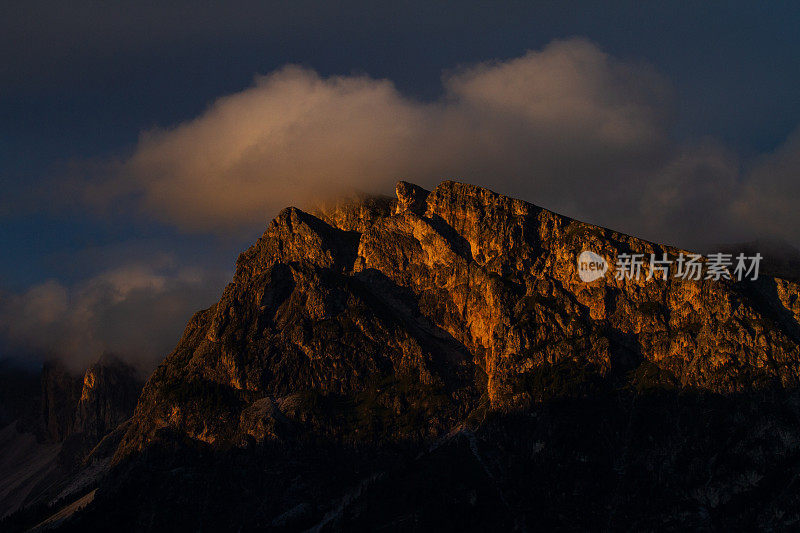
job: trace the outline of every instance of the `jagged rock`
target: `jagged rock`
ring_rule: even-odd
[[[582,249],[592,249],[614,263],[619,253],[678,253],[672,249],[566,218],[528,203],[465,184],[446,181],[431,192],[405,182],[398,183],[396,203],[369,199],[351,201],[314,216],[292,207],[280,213],[257,243],[239,257],[235,276],[216,305],[194,317],[174,353],[159,368],[148,383],[121,454],[145,445],[158,428],[169,427],[205,441],[221,444],[239,441],[237,422],[254,411],[254,403],[295,393],[360,395],[382,380],[411,383],[444,398],[430,424],[421,431],[429,437],[447,432],[486,395],[493,410],[511,411],[557,393],[549,383],[553,369],[576,368],[586,377],[632,384],[647,367],[665,383],[720,392],[734,392],[775,382],[794,387],[800,375],[799,328],[797,320],[797,285],[783,280],[763,282],[778,285],[774,296],[762,285],[743,286],[730,282],[604,278],[596,283],[583,283],[576,274],[576,258]],[[388,409],[413,402],[399,385],[385,389],[379,402]],[[270,433],[246,429],[249,435]]]
[[[119,429],[132,414],[143,383],[133,367],[106,353],[81,375],[73,373],[58,360],[45,361],[38,373],[22,368],[1,377],[17,382],[1,395],[16,394],[11,404],[17,423],[6,427],[0,447],[0,456],[10,458],[0,464],[0,485],[8,486],[7,491],[0,491],[0,518],[17,511],[17,515],[8,519],[12,523],[29,515],[36,516],[37,510],[48,508],[49,504],[69,498],[95,483],[105,470],[123,434]],[[21,387],[23,379],[31,381],[34,387]],[[91,461],[84,461],[91,452]]]
[[[585,529],[600,524],[636,529],[708,527],[711,512],[725,525],[743,518],[786,526],[793,518],[780,513],[800,502],[796,489],[788,489],[783,457],[800,458],[800,440],[792,428],[800,370],[799,285],[770,277],[753,283],[605,277],[587,284],[577,276],[576,257],[588,249],[614,264],[620,253],[677,254],[678,250],[586,224],[482,188],[448,181],[429,191],[401,181],[396,199],[360,198],[310,214],[292,207],[281,212],[254,245],[239,256],[234,277],[217,303],[193,316],[176,348],[149,378],[114,458],[118,474],[85,515],[86,525],[105,523],[121,494],[145,500],[119,517],[123,523],[190,529],[225,527],[267,528],[297,520],[293,528],[370,529],[416,523],[438,528],[448,516],[461,528],[534,526]],[[737,495],[756,492],[760,475],[772,482],[750,507],[737,506]],[[742,445],[719,459],[714,450],[734,439]],[[186,490],[207,495],[196,504],[182,496]],[[190,521],[176,525],[175,508]],[[151,496],[143,487],[168,486]],[[764,404],[793,414],[777,416]]]
[[[98,443],[104,436],[130,417],[135,407],[142,385],[135,369],[118,358],[109,354],[105,354],[84,373],[80,397],[77,403],[73,433],[83,433],[89,442]]]
[[[71,436],[80,434],[84,440],[93,446],[105,435],[131,416],[142,387],[141,380],[134,368],[113,355],[104,354],[81,375],[74,374],[56,359],[44,363],[41,376],[42,390],[42,420],[45,438],[52,442],[62,442]]]
[[[396,187],[396,191],[397,201],[395,209],[395,215],[407,211],[419,215],[424,214],[426,207],[426,202],[429,192],[422,187],[403,181],[399,181]]]

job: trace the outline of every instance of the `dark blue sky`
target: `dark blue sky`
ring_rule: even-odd
[[[59,3],[10,1],[0,6],[0,178],[4,197],[0,203],[0,239],[4,250],[0,273],[0,288],[17,291],[50,277],[70,283],[101,267],[84,258],[89,251],[134,242],[154,250],[169,249],[185,258],[231,266],[237,252],[257,235],[239,235],[225,239],[201,234],[187,235],[135,213],[101,213],[49,207],[41,190],[66,171],[70,161],[128,154],[141,131],[156,126],[168,126],[196,116],[219,96],[247,88],[255,75],[267,73],[286,63],[301,63],[325,75],[359,73],[392,79],[401,92],[419,99],[435,99],[441,92],[440,76],[445,70],[483,60],[513,58],[558,38],[585,36],[607,52],[626,61],[646,61],[667,77],[675,90],[673,135],[679,142],[712,135],[745,158],[777,147],[800,122],[800,9],[795,2],[660,2],[440,2],[341,2],[274,4],[242,2],[174,2],[168,7],[154,1],[122,3],[80,2]]]

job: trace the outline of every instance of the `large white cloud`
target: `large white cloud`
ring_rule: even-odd
[[[389,192],[397,178],[406,177],[429,185],[445,178],[457,177],[494,186],[555,207],[579,204],[574,187],[606,188],[611,178],[637,175],[666,149],[664,108],[669,88],[649,67],[619,62],[584,40],[556,41],[544,49],[510,61],[474,65],[445,75],[443,96],[435,102],[419,103],[400,94],[390,81],[358,76],[322,78],[311,70],[290,66],[256,80],[254,87],[218,100],[198,118],[172,128],[144,133],[134,153],[111,186],[112,193],[129,192],[140,195],[144,206],[156,215],[184,227],[203,229],[259,224],[281,207],[346,188]]]
[[[184,229],[219,231],[260,226],[284,206],[303,204],[351,188],[389,193],[400,178],[431,186],[444,179],[459,179],[496,189],[575,217],[653,239],[689,246],[720,242],[785,226],[795,214],[787,199],[787,181],[797,167],[798,141],[793,141],[750,173],[741,173],[738,157],[712,138],[683,147],[670,139],[673,103],[669,83],[648,65],[616,59],[586,40],[572,39],[553,43],[515,59],[464,66],[443,76],[443,96],[432,102],[420,102],[402,95],[390,81],[357,75],[323,78],[311,70],[291,65],[256,80],[251,88],[219,99],[197,118],[167,129],[144,132],[132,156],[124,161],[112,180],[92,185],[90,195],[99,205],[131,196],[145,212]]]

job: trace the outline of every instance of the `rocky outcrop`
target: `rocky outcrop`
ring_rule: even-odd
[[[770,279],[750,284],[711,280],[651,279],[620,279],[610,274],[594,283],[583,283],[576,273],[576,256],[583,250],[593,250],[613,265],[620,253],[677,254],[677,250],[572,220],[528,203],[465,184],[446,182],[431,191],[400,181],[396,200],[366,198],[312,215],[291,207],[280,213],[257,243],[238,258],[235,276],[216,305],[194,316],[176,349],[153,375],[146,387],[121,455],[145,445],[158,428],[169,427],[201,440],[228,445],[253,432],[242,422],[253,413],[280,411],[280,406],[263,410],[255,405],[279,406],[298,394],[359,396],[386,379],[396,385],[381,389],[381,406],[401,413],[413,401],[396,383],[410,384],[441,396],[442,403],[422,430],[429,437],[448,432],[485,397],[491,410],[512,411],[561,393],[553,386],[565,371],[571,389],[596,379],[632,386],[647,386],[648,376],[659,376],[656,384],[729,393],[775,384],[794,388],[800,377],[800,334],[796,306],[798,286],[790,282]]]
[[[2,369],[2,381],[7,387],[2,389],[3,403],[13,408],[9,410],[15,422],[4,429],[0,445],[0,484],[7,488],[0,492],[0,518],[16,513],[0,525],[0,530],[26,529],[32,525],[28,520],[50,511],[51,507],[83,493],[87,487],[91,488],[102,474],[121,435],[114,430],[132,415],[142,384],[137,372],[130,366],[112,355],[106,353],[81,375],[73,373],[57,360],[46,361],[38,373],[28,365],[18,368]],[[90,461],[84,461],[92,451]],[[101,441],[107,445],[98,446]]]
[[[131,416],[142,387],[142,382],[134,368],[111,354],[104,354],[81,375],[74,374],[58,361],[52,360],[44,363],[41,376],[42,390],[42,413],[41,417],[45,439],[51,442],[62,442],[73,435],[81,435],[87,442],[96,444],[105,435]]]
[[[105,354],[84,373],[80,396],[76,406],[73,432],[82,434],[91,442],[96,443],[132,415],[142,387],[142,383],[135,369],[112,355]]]
[[[639,279],[618,278],[613,272],[588,284],[579,278],[575,259],[587,249],[614,265],[621,253],[678,255],[679,250],[586,224],[482,188],[448,181],[431,191],[401,181],[393,198],[361,198],[310,214],[292,207],[281,212],[252,247],[239,256],[234,277],[216,304],[192,317],[176,348],[149,378],[114,458],[119,474],[86,515],[87,524],[102,523],[121,493],[149,499],[143,488],[163,481],[154,471],[176,484],[122,517],[127,523],[192,528],[222,526],[299,529],[401,527],[409,518],[432,527],[446,516],[463,518],[464,527],[524,528],[538,520],[549,526],[583,529],[597,523],[655,527],[650,515],[623,502],[637,500],[659,520],[681,527],[704,527],[714,512],[727,520],[746,511],[736,505],[740,494],[758,494],[759,507],[747,517],[785,525],[790,519],[768,515],[797,503],[796,490],[783,489],[787,464],[800,460],[800,445],[791,424],[800,374],[799,286],[782,278],[743,282],[649,277],[647,265]],[[177,526],[160,508],[166,500],[197,520]],[[181,490],[208,495],[198,506],[183,498]],[[738,444],[742,446],[717,457],[714,449]],[[537,486],[531,487],[522,472],[536,472]],[[763,495],[782,494],[780,505]],[[196,514],[212,504],[216,514]],[[717,421],[726,425],[704,434]]]

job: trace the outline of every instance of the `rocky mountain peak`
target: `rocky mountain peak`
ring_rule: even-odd
[[[296,208],[285,209],[270,224],[262,237],[238,258],[235,276],[218,303],[194,316],[178,346],[149,380],[122,451],[145,446],[157,428],[166,426],[207,442],[230,443],[248,433],[242,421],[254,412],[277,413],[293,394],[360,396],[385,379],[395,384],[381,389],[379,402],[408,406],[421,390],[441,395],[442,403],[421,433],[432,436],[450,430],[485,397],[491,409],[511,411],[560,393],[547,385],[554,372],[575,372],[587,383],[571,383],[577,389],[597,380],[611,380],[618,386],[635,386],[643,375],[660,375],[658,385],[732,392],[776,381],[786,386],[797,383],[800,332],[792,302],[798,286],[782,280],[765,279],[759,284],[668,279],[619,279],[611,275],[587,284],[577,276],[576,257],[584,248],[597,252],[613,265],[619,253],[678,253],[673,249],[577,221],[476,186],[448,181],[430,191],[403,181],[396,185],[397,198],[361,197],[310,214]],[[220,400],[209,410],[201,405],[211,395]],[[247,407],[268,399],[269,410]],[[400,437],[401,428],[388,429]]]
[[[611,266],[625,254],[675,256],[682,251],[584,223],[477,186],[448,181],[430,191],[406,182],[397,183],[396,198],[362,196],[307,212],[292,207],[279,213],[256,243],[238,257],[235,274],[216,304],[193,315],[177,345],[147,381],[132,418],[100,449],[114,449],[114,473],[75,527],[96,528],[110,520],[160,529],[345,530],[394,529],[413,523],[429,529],[456,524],[465,529],[540,527],[582,529],[620,522],[637,529],[701,529],[712,523],[738,527],[764,520],[779,529],[792,522],[800,496],[787,465],[799,457],[800,287],[791,281],[766,276],[751,282],[648,276],[649,264],[638,278],[615,275],[614,267],[588,283],[579,276],[577,258],[587,250]],[[103,372],[86,374],[79,393],[91,414],[110,412],[92,399]],[[117,502],[133,494],[139,503],[121,511]]]
[[[416,185],[403,181],[399,181],[396,186],[396,190],[397,202],[395,208],[395,214],[399,214],[404,212],[409,211],[418,215],[422,215],[426,211],[427,205],[427,199],[430,192]]]

